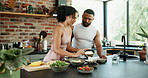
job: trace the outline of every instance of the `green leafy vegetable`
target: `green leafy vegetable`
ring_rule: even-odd
[[[55,60],[55,62],[51,64],[51,66],[60,67],[69,65],[68,64],[68,63],[64,61],[57,60],[56,62]]]

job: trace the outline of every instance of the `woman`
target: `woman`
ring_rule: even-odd
[[[82,49],[80,49],[72,48],[70,44],[71,40],[72,30],[71,28],[74,23],[75,22],[78,15],[77,16],[77,11],[75,10],[76,9],[70,6],[60,6],[59,8],[58,6],[57,13],[57,17],[58,23],[55,27],[53,33],[53,37],[51,45],[51,50],[48,52],[43,61],[45,62],[57,60],[61,60],[65,57],[63,56],[73,57],[77,57],[83,54],[84,54],[84,50]],[[72,53],[72,52],[76,52],[77,53]],[[68,52],[69,51],[71,52]]]

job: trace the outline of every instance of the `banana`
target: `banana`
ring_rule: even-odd
[[[44,65],[44,62],[40,61],[35,61],[37,62],[33,62],[30,64],[28,65],[31,67],[39,66]]]

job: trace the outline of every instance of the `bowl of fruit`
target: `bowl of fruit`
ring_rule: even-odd
[[[66,70],[70,64],[64,61],[56,60],[58,61],[55,61],[50,65],[51,69],[55,72],[62,72]]]
[[[87,64],[87,66],[77,67],[78,72],[83,73],[91,73],[95,70],[94,69],[93,67],[89,67]]]

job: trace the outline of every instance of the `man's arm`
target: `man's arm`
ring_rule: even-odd
[[[100,56],[100,58],[105,58],[106,60],[106,56],[102,55],[102,46],[100,40],[100,35],[98,30],[94,39],[94,43],[95,43],[98,56]]]

